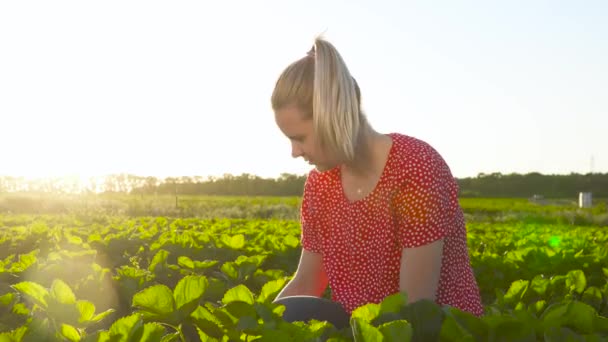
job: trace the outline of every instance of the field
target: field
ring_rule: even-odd
[[[461,199],[466,216],[471,259],[481,291],[486,314],[478,318],[449,307],[425,301],[404,305],[405,295],[390,296],[382,303],[363,306],[354,312],[350,328],[339,330],[325,322],[287,323],[280,318],[283,307],[270,303],[295,271],[300,251],[298,214],[299,198],[261,198],[129,196],[125,195],[41,195],[0,195],[0,341],[381,341],[603,341],[608,339],[608,211],[605,201],[598,201],[594,208],[582,210],[569,200],[538,204],[522,199]]]

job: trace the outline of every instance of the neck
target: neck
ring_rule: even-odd
[[[343,170],[357,177],[364,177],[372,175],[375,173],[374,166],[374,154],[373,152],[375,143],[381,138],[379,133],[375,131],[369,126],[365,126],[362,130],[356,148],[354,160],[348,162],[343,165]]]

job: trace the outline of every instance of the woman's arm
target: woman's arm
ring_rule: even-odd
[[[432,243],[412,248],[404,248],[402,252],[400,271],[400,291],[407,293],[408,303],[412,303],[422,299],[436,300],[436,293],[438,286],[442,261],[443,238]]]
[[[281,291],[275,300],[281,298],[290,296],[305,295],[320,297],[326,289],[328,283],[328,279],[323,267],[322,259],[322,255],[319,253],[310,252],[303,249],[296,274]]]

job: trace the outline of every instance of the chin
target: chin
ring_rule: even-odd
[[[334,166],[322,165],[314,165],[317,171],[322,172],[328,171],[334,168]]]

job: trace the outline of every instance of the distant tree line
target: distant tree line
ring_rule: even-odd
[[[85,180],[68,178],[55,178],[36,180],[27,180],[21,177],[0,176],[0,193],[13,192],[35,192],[68,193],[86,192],[101,193],[128,193],[142,195],[212,195],[235,196],[301,196],[306,176],[283,173],[277,178],[265,178],[249,174],[234,175],[226,174],[221,177],[210,177],[192,176],[160,178],[154,177],[144,177],[127,174],[119,174]],[[575,198],[579,192],[592,192],[594,197],[608,198],[608,173],[600,173],[557,175],[543,175],[539,173],[517,174],[481,173],[475,177],[457,179],[461,197],[530,197],[537,195],[547,198]]]
[[[128,174],[116,174],[103,177],[94,177],[84,180],[78,178],[62,177],[39,179],[30,180],[23,177],[0,176],[0,193],[14,192],[43,193],[127,193],[141,195],[209,195],[238,196],[300,196],[307,176],[284,173],[276,178],[266,178],[249,174],[234,175],[226,174],[221,177],[213,177],[191,176],[161,178],[149,176],[145,177]]]
[[[143,186],[133,188],[131,193],[138,194],[149,194],[153,193],[160,194],[201,195],[249,196],[297,196],[302,194],[304,183],[306,179],[306,175],[296,175],[284,173],[279,178],[263,178],[259,176],[248,174],[243,174],[238,176],[227,174],[222,177],[208,177],[207,179],[197,181],[189,177],[171,178],[166,178],[155,187],[147,184]]]
[[[461,197],[531,197],[535,195],[542,196],[546,198],[570,198],[578,196],[578,192],[591,192],[594,197],[608,198],[608,173],[595,173],[581,174],[573,173],[566,175],[543,175],[539,173],[517,174],[508,174],[494,173],[486,174],[480,173],[477,177],[457,179],[460,189]]]

